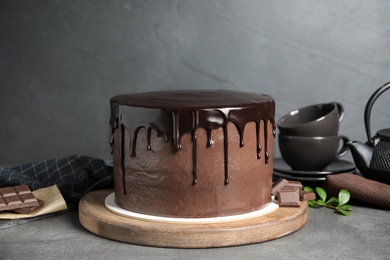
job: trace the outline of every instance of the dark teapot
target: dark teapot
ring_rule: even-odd
[[[356,165],[356,166],[364,177],[385,183],[390,184],[390,128],[379,130],[375,136],[371,136],[370,121],[372,107],[374,103],[381,94],[390,88],[390,81],[374,92],[366,104],[364,116],[366,132],[368,140],[365,144],[355,141],[346,143],[349,147]]]

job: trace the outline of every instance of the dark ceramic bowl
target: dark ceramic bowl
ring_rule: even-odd
[[[277,124],[280,133],[292,136],[308,136],[312,137],[317,136],[334,136],[338,134],[339,124],[342,120],[344,115],[344,110],[342,105],[337,102],[331,102],[329,103],[317,104],[305,107],[292,111],[280,118]]]

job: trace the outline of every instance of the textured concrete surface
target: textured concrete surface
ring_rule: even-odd
[[[366,259],[388,259],[389,254],[390,230],[390,224],[389,211],[370,207],[354,205],[354,209],[349,217],[342,216],[327,208],[314,209],[310,208],[308,221],[304,227],[295,233],[275,240],[257,244],[223,248],[203,249],[183,249],[159,248],[127,244],[106,239],[95,235],[84,229],[78,221],[78,212],[76,211],[37,221],[0,230],[0,259],[4,260],[13,259],[115,259]]]

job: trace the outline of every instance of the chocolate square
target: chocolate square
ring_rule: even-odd
[[[277,193],[276,197],[280,206],[289,207],[299,207],[300,205],[300,201],[299,194],[298,190],[279,190]]]

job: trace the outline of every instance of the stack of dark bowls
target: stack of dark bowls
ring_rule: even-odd
[[[274,163],[274,178],[283,178],[307,182],[311,181],[320,182],[324,180],[328,174],[338,173],[352,171],[355,167],[353,163],[340,159],[348,152],[348,148],[346,144],[349,141],[347,137],[339,134],[339,126],[344,116],[344,110],[342,105],[338,102],[316,104],[300,108],[287,113],[278,120],[277,125],[279,131],[278,138],[279,147],[282,158],[275,158]]]

